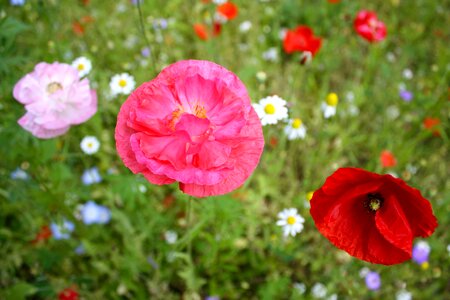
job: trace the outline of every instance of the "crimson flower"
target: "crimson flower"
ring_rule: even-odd
[[[312,58],[319,50],[321,46],[321,37],[315,37],[312,30],[309,27],[301,25],[291,30],[287,30],[286,34],[283,41],[283,45],[284,51],[288,54],[295,52],[302,52],[302,63],[306,62]]]
[[[387,34],[386,26],[382,21],[378,20],[376,13],[371,11],[361,10],[357,15],[354,21],[354,28],[359,35],[370,42],[376,42],[384,40]]]
[[[341,168],[326,179],[325,184],[315,192],[310,202],[311,206],[310,212],[318,230],[334,245],[355,257],[368,262],[387,265],[397,264],[410,259],[412,255],[412,244],[415,237],[427,237],[431,235],[437,226],[437,220],[433,214],[430,202],[421,195],[420,191],[409,186],[405,182],[390,175],[381,175],[355,168]]]
[[[67,288],[63,290],[58,294],[58,299],[61,300],[77,300],[79,299],[79,295],[77,291],[73,288]]]
[[[383,168],[393,167],[396,166],[397,162],[396,158],[395,157],[391,152],[387,150],[383,150],[380,155],[380,161]]]

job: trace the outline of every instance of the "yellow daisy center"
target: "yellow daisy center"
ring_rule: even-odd
[[[287,219],[287,223],[290,225],[292,225],[296,223],[296,221],[295,217],[291,216],[290,215]]]
[[[121,88],[122,86],[122,88],[126,86],[127,84],[126,80],[122,79],[120,79],[119,83],[118,83]]]
[[[87,145],[88,148],[92,148],[93,147],[93,143],[91,142],[90,141]]]
[[[48,84],[46,89],[48,94],[52,94],[59,90],[62,90],[62,86],[61,84],[56,82],[51,82],[53,83]]]
[[[269,114],[273,114],[275,113],[275,109],[274,105],[270,104],[267,104],[264,108],[265,113]]]
[[[339,100],[337,94],[333,93],[332,93],[328,94],[328,95],[326,99],[327,104],[330,106],[336,106],[338,104]]]
[[[78,64],[77,68],[78,68],[79,71],[81,71],[85,69],[84,65],[82,64]]]
[[[297,118],[293,120],[292,127],[296,129],[300,128],[302,124],[302,121],[299,119]]]

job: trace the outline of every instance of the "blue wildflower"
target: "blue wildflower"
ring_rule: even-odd
[[[25,0],[10,0],[10,4],[16,6],[23,6],[25,4]]]
[[[101,182],[102,181],[102,177],[101,177],[97,167],[92,167],[94,168],[87,169],[84,171],[82,176],[81,179],[84,185],[89,185]]]
[[[99,205],[92,201],[88,201],[82,208],[81,210],[81,214],[82,220],[86,225],[95,224],[105,224],[109,222],[111,217],[111,213],[109,209],[110,208],[104,207],[106,206]]]
[[[16,168],[10,175],[11,179],[16,180],[28,180],[29,176],[28,175],[24,170],[20,168]]]
[[[74,223],[71,222],[65,219],[64,219],[62,223],[63,224],[52,222],[50,226],[51,231],[53,236],[56,240],[69,239],[72,232],[74,231],[75,227]]]

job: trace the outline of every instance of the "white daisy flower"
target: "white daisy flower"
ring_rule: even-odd
[[[173,244],[177,242],[178,236],[176,232],[169,230],[164,233],[164,238],[168,244]]]
[[[306,289],[306,285],[303,283],[301,283],[297,282],[293,284],[294,289],[301,295],[305,293]]]
[[[411,300],[412,298],[412,294],[409,292],[405,290],[402,290],[396,293],[396,300]]]
[[[99,150],[100,146],[100,143],[98,139],[94,136],[85,136],[82,140],[80,144],[80,146],[83,152],[89,155],[95,154]]]
[[[252,25],[252,23],[251,22],[247,20],[247,21],[242,22],[239,26],[239,28],[240,32],[244,33],[249,31],[251,29]]]
[[[78,72],[80,78],[87,75],[91,70],[92,69],[92,65],[90,60],[85,57],[79,57],[72,62],[72,67],[76,68]]]
[[[283,227],[283,234],[285,237],[290,236],[288,235],[294,236],[298,233],[300,233],[303,229],[304,218],[300,216],[295,208],[288,208],[290,209],[285,209],[279,213],[278,212],[278,217],[279,219],[276,224]]]
[[[413,78],[413,72],[409,69],[404,69],[403,72],[403,76],[405,79],[409,79],[408,80]]]
[[[323,298],[326,296],[327,292],[327,288],[321,283],[317,283],[312,287],[311,292],[313,297],[316,298]]]
[[[303,124],[301,120],[302,119],[297,118],[289,120],[288,124],[285,128],[284,130],[286,135],[289,140],[299,139],[304,139],[306,135],[306,128]]]
[[[330,295],[327,299],[328,300],[337,300],[338,298],[337,294],[333,293],[335,294]]]
[[[263,52],[262,56],[264,60],[273,62],[278,60],[278,53],[276,48],[274,47],[271,48],[270,47],[267,51]]]
[[[286,119],[288,116],[288,110],[286,106],[287,102],[278,96],[274,95],[275,96],[269,96],[262,99],[256,104],[253,104],[253,106],[260,119],[263,126],[270,124],[277,124],[278,121]]]
[[[336,108],[339,101],[337,94],[333,93],[329,93],[326,98],[326,102],[323,102],[321,107],[325,118],[330,118],[330,117],[335,115],[336,113]]]
[[[110,88],[113,95],[124,94],[122,95],[127,95],[129,94],[134,90],[135,86],[135,82],[134,77],[127,73],[120,73],[122,74],[117,74],[112,77],[110,83]]]

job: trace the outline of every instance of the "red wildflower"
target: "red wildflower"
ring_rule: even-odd
[[[436,136],[440,136],[440,134],[436,127],[440,125],[440,120],[441,119],[437,118],[426,117],[423,122],[423,124],[424,128],[430,131]]]
[[[222,24],[218,22],[214,22],[213,27],[213,36],[217,36],[220,35],[222,28]]]
[[[229,20],[231,20],[237,17],[238,13],[238,7],[233,3],[229,1],[217,6],[217,13],[218,13],[226,19]]]
[[[79,22],[78,21],[74,21],[72,24],[72,29],[75,34],[79,36],[80,36],[84,35],[85,29],[83,25]]]
[[[58,299],[61,300],[77,300],[79,299],[79,295],[77,291],[73,288],[67,288],[63,290],[58,294]]]
[[[297,51],[300,52],[305,52],[303,53],[309,52],[313,57],[321,47],[321,37],[315,37],[312,30],[309,27],[301,25],[303,26],[299,26],[292,30],[288,30],[283,41],[283,47],[285,52],[289,54]]]
[[[193,25],[193,28],[197,36],[202,40],[206,40],[208,39],[208,35],[207,28],[204,24],[197,23]]]
[[[362,10],[357,15],[354,21],[354,28],[359,35],[370,42],[376,42],[381,41],[386,38],[387,33],[386,26],[382,21],[378,20],[377,16],[374,12]]]
[[[393,167],[396,166],[397,162],[395,157],[391,152],[387,150],[383,150],[380,155],[380,161],[383,168]]]
[[[34,240],[32,240],[32,243],[35,244],[41,241],[46,240],[50,238],[52,234],[50,228],[46,225],[44,226],[42,226],[40,230],[37,234]]]
[[[311,201],[311,214],[318,229],[331,243],[355,257],[368,262],[389,265],[400,263],[411,258],[412,254],[412,244],[415,237],[427,237],[431,235],[437,226],[437,220],[433,214],[430,202],[421,195],[420,191],[409,186],[402,180],[395,178],[390,175],[381,175],[355,168],[341,168],[329,177],[321,188],[315,192]]]

